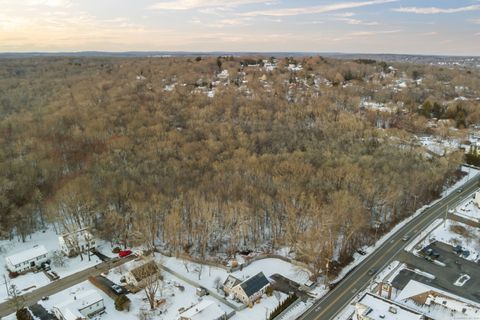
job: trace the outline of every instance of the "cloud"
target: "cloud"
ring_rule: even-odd
[[[337,21],[344,22],[351,25],[361,25],[370,26],[379,25],[379,23],[375,21],[365,21],[357,19],[349,18],[335,18],[334,21]]]
[[[278,17],[283,16],[291,16],[307,14],[314,14],[331,12],[341,10],[357,8],[367,6],[383,4],[395,2],[399,0],[370,0],[372,1],[352,2],[346,2],[334,4],[325,5],[309,7],[303,7],[280,9],[272,10],[254,11],[241,14],[244,16],[274,16]]]
[[[455,8],[449,8],[427,7],[402,7],[393,9],[393,11],[405,13],[424,14],[445,14],[465,12],[472,11],[480,10],[480,5],[472,5],[468,6]]]
[[[176,1],[171,0],[167,1],[158,2],[150,6],[149,9],[158,10],[188,10],[204,8],[231,8],[236,7],[247,4],[262,3],[266,2],[263,0],[230,0],[226,1],[222,0],[178,0]],[[275,2],[268,2],[267,5],[270,5]]]

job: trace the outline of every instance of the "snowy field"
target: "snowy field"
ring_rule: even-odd
[[[0,262],[2,266],[0,269],[0,280],[5,275],[10,285],[15,285],[17,289],[22,294],[46,285],[51,282],[43,272],[30,272],[13,279],[9,279],[7,270],[5,267],[5,257],[31,248],[35,245],[44,245],[51,255],[54,251],[59,250],[58,236],[53,229],[47,229],[44,231],[39,231],[28,237],[24,243],[17,239],[12,241],[4,240],[0,240]],[[83,261],[79,257],[71,258],[65,258],[65,266],[59,267],[52,265],[52,271],[56,272],[61,278],[75,273],[93,266],[101,262],[96,256],[91,256],[91,262],[84,254]],[[107,255],[111,254],[111,249],[109,245],[101,241],[97,241],[99,251]],[[8,296],[5,286],[0,286],[0,302],[6,300]]]
[[[473,194],[472,196],[467,199],[467,200],[457,207],[455,211],[455,215],[457,215],[476,222],[480,222],[480,208],[475,204],[473,198]]]

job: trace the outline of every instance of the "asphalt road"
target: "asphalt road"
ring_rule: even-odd
[[[404,249],[408,242],[402,241],[402,237],[406,235],[414,236],[431,224],[435,219],[445,217],[448,208],[453,208],[455,204],[470,195],[474,190],[478,189],[478,184],[479,178],[477,176],[462,186],[463,192],[453,192],[448,196],[441,200],[407,223],[394,234],[377,249],[373,252],[331,291],[324,297],[317,302],[302,315],[297,319],[304,320],[322,320],[335,319],[338,313],[344,309],[352,300],[364,290],[373,279],[375,275],[368,275],[369,269],[374,269],[379,270],[388,265]]]
[[[123,264],[136,258],[132,254],[131,256],[115,260],[107,261],[90,268],[60,279],[21,296],[25,298],[25,305],[29,306],[33,305],[37,302],[44,296],[49,296],[59,292],[84,281],[89,278],[87,277],[99,275],[104,272]],[[16,311],[12,304],[8,302],[0,303],[0,318],[4,317]]]

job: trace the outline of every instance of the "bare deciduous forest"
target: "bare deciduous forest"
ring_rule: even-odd
[[[26,237],[46,224],[55,224],[60,230],[91,226],[98,237],[130,246],[143,245],[202,258],[229,256],[240,250],[272,251],[288,246],[297,259],[308,263],[317,274],[328,260],[347,261],[354,250],[375,240],[380,234],[427,202],[438,196],[444,186],[456,180],[463,153],[455,152],[443,157],[430,157],[413,142],[412,134],[429,131],[425,124],[433,111],[424,112],[429,103],[451,100],[455,86],[480,87],[478,73],[404,64],[395,65],[397,74],[406,74],[411,80],[422,76],[423,82],[397,91],[388,86],[398,78],[385,63],[370,61],[340,61],[318,57],[296,59],[304,68],[294,72],[286,68],[291,61],[279,58],[276,70],[270,71],[251,65],[258,58],[153,58],[147,59],[47,58],[0,61],[0,232],[5,237]],[[455,122],[457,127],[462,128],[480,119],[479,107],[470,101],[443,107],[441,116]],[[393,114],[360,109],[360,101],[367,96],[373,100],[403,106]],[[228,70],[228,79],[218,79],[218,72]],[[215,86],[214,98],[205,94]]]

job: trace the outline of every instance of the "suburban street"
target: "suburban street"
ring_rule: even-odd
[[[25,305],[29,306],[34,304],[45,296],[50,296],[86,280],[91,276],[95,276],[118,266],[137,258],[133,255],[127,257],[119,259],[113,259],[109,261],[103,262],[93,267],[81,271],[53,282],[43,287],[42,287],[21,296],[25,298]],[[15,312],[16,311],[13,305],[7,301],[0,304],[0,318],[4,317]]]
[[[441,200],[407,223],[395,233],[376,250],[354,269],[330,292],[304,313],[299,319],[304,320],[320,320],[335,319],[335,316],[347,306],[353,298],[361,293],[370,283],[374,276],[368,274],[370,269],[380,270],[386,266],[401,254],[408,242],[402,240],[403,236],[408,235],[412,238],[429,225],[436,219],[445,217],[448,208],[453,208],[455,204],[467,197],[478,188],[479,177],[475,177],[462,186],[462,192],[455,191]]]

